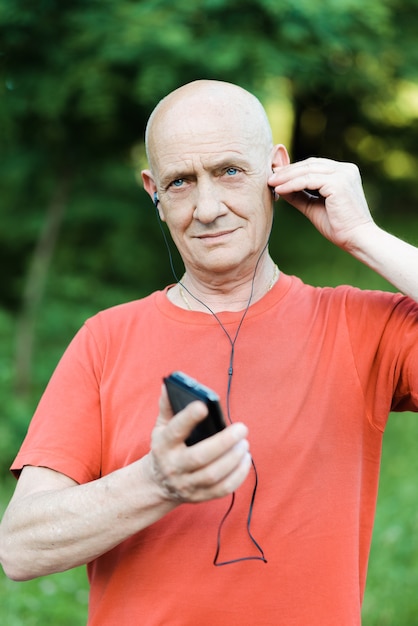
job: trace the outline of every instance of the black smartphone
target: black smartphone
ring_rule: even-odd
[[[163,379],[166,387],[170,403],[175,415],[193,401],[199,400],[205,403],[208,409],[208,416],[195,427],[185,441],[186,445],[190,446],[200,441],[213,435],[226,427],[225,422],[219,400],[219,396],[211,389],[203,385],[183,372],[176,371]]]

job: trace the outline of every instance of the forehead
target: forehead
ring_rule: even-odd
[[[230,108],[210,107],[197,109],[186,105],[182,107],[178,106],[169,109],[155,122],[150,144],[154,165],[157,169],[175,167],[181,163],[191,166],[198,161],[203,165],[211,166],[238,159],[249,163],[254,159],[259,159],[261,154],[266,152],[267,144],[263,133],[257,132],[257,127],[255,119],[243,111],[233,112]]]
[[[184,141],[188,141],[196,146],[200,143],[203,147],[207,142],[213,143],[225,137],[229,141],[243,142],[255,136],[255,120],[245,111],[235,107],[223,107],[218,104],[209,103],[205,106],[204,102],[181,102],[162,113],[155,121],[153,128],[153,135],[154,141],[160,143],[165,139],[170,138],[176,140],[180,138]]]

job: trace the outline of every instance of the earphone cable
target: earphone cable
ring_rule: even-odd
[[[256,263],[251,283],[251,288],[249,297],[244,311],[233,338],[230,335],[217,314],[204,302],[198,298],[183,284],[179,278],[175,269],[171,249],[157,209],[158,224],[162,233],[165,244],[168,254],[171,271],[176,282],[196,301],[206,308],[209,312],[216,320],[228,339],[231,349],[228,371],[228,379],[226,401],[228,421],[232,424],[230,405],[230,398],[234,365],[235,345],[243,323],[253,299],[256,275],[259,264],[268,246],[269,238],[262,250]],[[232,511],[235,503],[235,493],[231,493],[231,500],[227,510],[222,518],[218,527],[217,540],[217,545],[213,563],[216,566],[222,566],[244,561],[257,560],[267,563],[263,549],[254,537],[251,531],[251,523],[258,484],[258,475],[256,466],[252,457],[251,462],[255,480],[247,517],[247,532],[250,539],[258,551],[260,555],[252,556],[247,556],[225,561],[218,561],[221,545],[221,535],[224,524]]]

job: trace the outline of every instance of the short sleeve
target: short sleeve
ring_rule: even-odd
[[[78,483],[85,483],[101,476],[101,433],[100,382],[102,367],[102,360],[97,344],[88,327],[84,325],[72,340],[56,368],[45,390],[30,424],[26,437],[16,458],[11,467],[12,472],[18,475],[24,465],[44,466],[69,476]]]

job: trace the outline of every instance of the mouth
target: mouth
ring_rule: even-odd
[[[210,243],[213,242],[213,243],[220,242],[226,239],[235,233],[239,229],[235,229],[225,230],[212,233],[213,232],[204,233],[196,236],[196,238],[202,241],[206,241]]]

